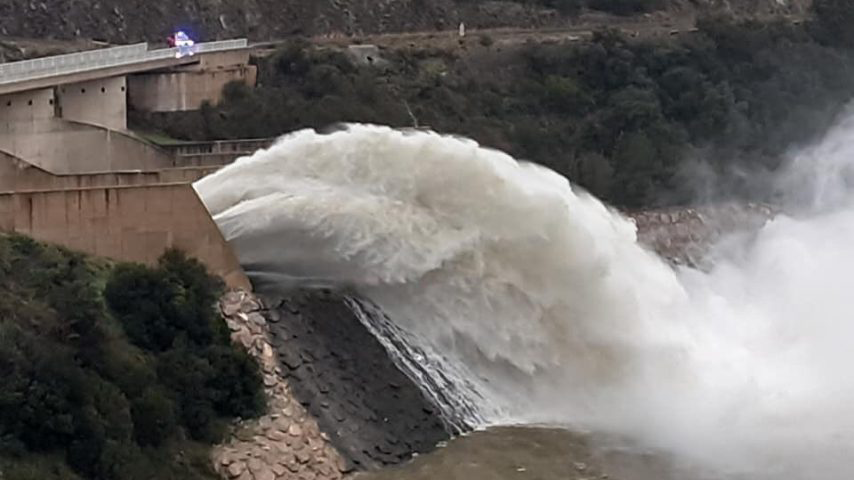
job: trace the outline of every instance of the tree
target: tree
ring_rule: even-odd
[[[175,299],[180,293],[175,285],[169,282],[166,275],[163,271],[151,269],[143,265],[131,264],[118,265],[110,277],[105,290],[105,296],[109,306],[121,321],[131,341],[138,346],[150,351],[160,352],[169,349],[182,329],[175,321]]]
[[[139,445],[146,446],[158,446],[171,436],[176,427],[175,406],[164,391],[154,388],[149,388],[140,398],[133,402],[131,409],[134,431],[134,437]]]

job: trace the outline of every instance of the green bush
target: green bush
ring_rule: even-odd
[[[105,297],[110,308],[121,321],[131,341],[139,347],[149,351],[161,352],[171,348],[176,338],[185,330],[184,326],[175,321],[180,318],[175,311],[175,302],[180,293],[176,285],[171,283],[163,271],[150,269],[142,265],[126,264],[117,266],[110,277],[105,290]]]
[[[140,446],[158,446],[171,437],[177,425],[175,405],[165,392],[155,388],[150,388],[132,403],[131,407],[134,429],[134,437]]]
[[[227,329],[215,310],[216,299],[221,291],[221,284],[208,274],[199,262],[188,259],[179,252],[169,251],[161,258],[159,268],[153,269],[140,265],[129,264],[117,266],[106,285],[105,296],[111,309],[121,320],[131,340],[138,346],[149,351],[160,352],[170,349],[179,339],[188,341],[200,347],[228,340]]]
[[[230,417],[252,418],[262,412],[265,407],[262,380],[259,374],[257,364],[244,350],[232,345],[217,345],[205,350],[205,357],[216,374],[209,380],[208,385],[212,392],[212,399],[214,407],[220,415]]]
[[[0,470],[9,478],[135,480],[157,478],[181,480],[215,478],[207,463],[206,447],[189,444],[179,430],[184,427],[193,437],[208,442],[219,439],[223,427],[233,416],[252,416],[263,409],[261,377],[253,360],[230,344],[226,325],[215,309],[222,283],[209,275],[201,264],[177,252],[167,252],[155,268],[133,265],[118,265],[111,269],[63,249],[48,247],[21,236],[0,236],[0,312],[9,314],[0,316],[0,377],[5,382],[0,390]],[[196,452],[189,463],[176,453],[186,448]],[[111,312],[104,307],[106,295]]]
[[[251,418],[263,411],[262,383],[256,364],[245,352],[241,352],[231,345],[218,345],[196,352],[183,348],[174,349],[161,355],[158,366],[158,375],[173,394],[180,407],[182,421],[193,438],[201,440],[218,441],[222,432],[219,416]]]
[[[238,350],[230,344],[229,330],[214,307],[222,289],[221,281],[209,275],[203,265],[177,251],[169,251],[160,259],[157,269],[138,265],[121,265],[116,268],[107,283],[105,293],[110,308],[122,322],[131,340],[137,345],[155,355],[157,376],[174,399],[182,423],[194,440],[217,441],[222,433],[222,417],[250,417],[263,411],[262,383],[257,365],[246,353]],[[155,408],[168,409],[161,398],[156,406],[151,397],[144,402],[135,404],[137,414],[145,415]],[[153,444],[160,434],[143,429],[138,432],[143,436],[145,444]]]

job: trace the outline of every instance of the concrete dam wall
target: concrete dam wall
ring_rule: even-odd
[[[24,191],[0,193],[0,229],[27,235],[38,240],[61,245],[87,253],[119,260],[152,263],[168,248],[178,248],[203,261],[213,273],[221,276],[230,287],[252,288],[236,258],[189,183],[174,183],[139,186],[109,186],[36,191]]]

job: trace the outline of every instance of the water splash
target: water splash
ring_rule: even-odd
[[[674,270],[637,243],[634,224],[548,169],[525,163],[465,139],[361,125],[327,135],[301,130],[197,183],[195,187],[251,275],[281,283],[348,286],[381,310],[362,318],[454,421],[479,424],[536,423],[564,424],[632,437],[724,474],[745,474],[751,478],[848,479],[854,470],[854,379],[847,372],[854,332],[848,284],[854,267],[854,207],[845,182],[831,181],[814,169],[842,165],[854,158],[854,126],[844,122],[817,147],[800,152],[777,185],[805,208],[798,218],[780,216],[754,237],[721,244],[712,271]],[[798,186],[791,178],[816,179]],[[365,306],[354,304],[354,311],[365,313]]]

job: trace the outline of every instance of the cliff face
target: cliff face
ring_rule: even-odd
[[[260,40],[280,38],[291,35],[318,35],[332,33],[354,34],[446,29],[455,27],[460,21],[477,28],[508,26],[530,27],[562,25],[579,22],[578,18],[561,17],[555,10],[533,7],[525,1],[403,0],[179,0],[156,2],[144,0],[6,0],[0,3],[0,35],[33,38],[93,38],[116,42],[162,39],[177,28],[186,28],[195,32],[197,37],[205,39],[245,36]],[[711,9],[743,15],[760,14],[802,14],[811,0],[671,0],[671,12],[680,15],[693,15],[698,11]]]

